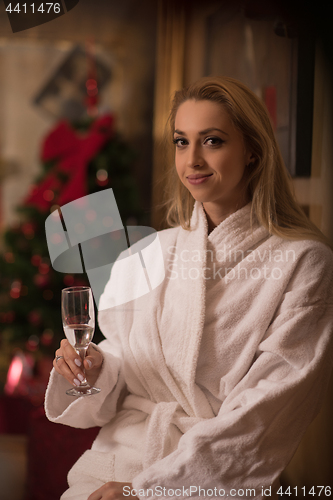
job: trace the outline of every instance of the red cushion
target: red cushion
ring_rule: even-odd
[[[31,411],[35,408],[30,401],[26,398],[15,396],[0,395],[0,434],[26,434],[28,429],[29,417]]]
[[[63,425],[50,422],[46,417],[43,408],[38,408],[31,413],[28,435],[28,460],[27,483],[27,491],[26,500],[58,500],[63,492],[68,488],[67,481],[67,475],[69,470],[77,460],[92,444],[100,428],[82,429],[77,429]]]

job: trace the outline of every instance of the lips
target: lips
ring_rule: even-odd
[[[208,180],[213,174],[192,174],[188,176],[187,175],[187,179],[190,184],[200,184]]]
[[[186,177],[189,179],[197,179],[213,175],[211,174],[193,174]]]

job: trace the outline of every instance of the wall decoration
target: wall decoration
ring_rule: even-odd
[[[38,93],[33,102],[56,118],[66,118],[71,121],[80,119],[86,114],[87,108],[87,89],[90,93],[91,98],[96,90],[96,81],[98,81],[98,92],[108,83],[111,78],[112,73],[110,67],[98,57],[92,56],[91,52],[78,44],[69,54],[48,81]],[[87,81],[87,75],[91,76]]]

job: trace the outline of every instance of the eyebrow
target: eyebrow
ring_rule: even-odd
[[[212,127],[214,128],[209,128],[199,132],[199,135],[205,135],[208,133],[215,131],[217,131],[227,136],[229,135],[229,134],[222,130],[218,128]],[[186,135],[186,133],[181,131],[177,129],[173,132],[181,135]]]

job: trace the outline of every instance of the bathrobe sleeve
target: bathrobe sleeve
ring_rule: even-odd
[[[184,488],[193,487],[192,498],[205,496],[194,491],[194,487],[224,489],[228,495],[232,488],[254,488],[257,496],[261,498],[261,488],[276,485],[279,477],[294,453],[306,428],[318,412],[329,380],[332,364],[333,306],[333,264],[332,253],[325,245],[317,244],[306,252],[299,260],[268,329],[258,348],[254,361],[245,375],[226,397],[216,417],[198,423],[181,437],[177,450],[151,466],[134,478],[133,487],[138,491],[150,488],[156,491],[157,486],[178,489],[175,498],[181,491],[185,499],[190,490],[184,493]],[[157,494],[149,498],[158,498]]]

